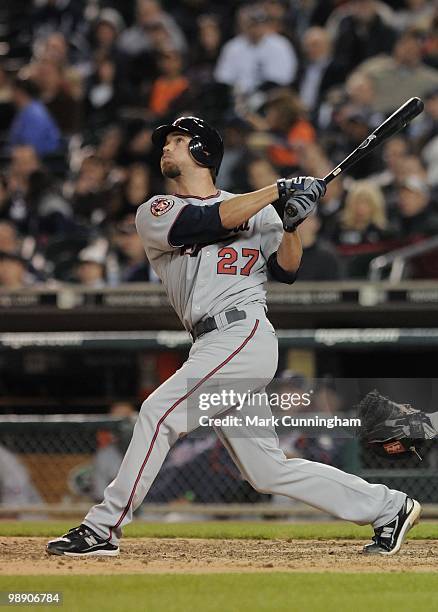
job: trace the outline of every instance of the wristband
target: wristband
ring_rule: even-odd
[[[285,178],[281,178],[277,180],[277,187],[280,199],[289,197],[289,191],[287,188],[286,184],[286,180]]]

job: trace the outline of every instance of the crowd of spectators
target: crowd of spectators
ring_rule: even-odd
[[[263,187],[281,176],[305,174],[324,176],[407,98],[418,95],[425,100],[425,112],[406,129],[330,185],[316,215],[300,226],[305,254],[298,280],[329,280],[366,276],[370,260],[379,254],[431,236],[438,226],[438,9],[432,0],[277,0],[214,2],[210,0],[139,0],[130,4],[119,0],[21,0],[19,32],[13,7],[0,11],[5,33],[0,49],[0,287],[13,289],[38,283],[73,282],[98,287],[126,282],[159,281],[148,263],[133,224],[137,207],[154,193],[172,193],[172,185],[160,176],[157,152],[152,149],[151,132],[158,125],[185,114],[203,116],[223,133],[226,151],[217,182],[219,188],[238,193]],[[438,265],[422,265],[421,276],[436,277]],[[419,274],[412,265],[410,275]]]

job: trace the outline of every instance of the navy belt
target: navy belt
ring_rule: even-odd
[[[192,337],[194,341],[204,334],[224,326],[221,322],[224,323],[223,318],[224,316],[226,323],[231,323],[237,321],[246,319],[246,311],[234,308],[218,315],[206,318],[196,324],[191,332]]]

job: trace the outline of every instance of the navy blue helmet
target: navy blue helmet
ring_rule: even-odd
[[[180,117],[171,124],[162,125],[156,128],[152,135],[152,140],[154,145],[162,149],[165,144],[167,135],[175,131],[182,132],[193,136],[189,143],[189,149],[190,153],[196,162],[202,166],[215,169],[218,173],[222,161],[224,150],[223,140],[218,131],[206,123],[203,119],[197,117],[189,116],[187,117]]]

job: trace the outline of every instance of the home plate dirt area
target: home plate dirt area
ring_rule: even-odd
[[[0,537],[0,575],[30,575],[95,574],[104,575],[142,573],[194,573],[275,571],[338,572],[419,572],[436,571],[438,567],[438,542],[434,540],[408,540],[398,555],[393,557],[367,556],[360,553],[367,540],[311,540],[293,539],[265,540],[249,539],[143,538],[123,538],[119,557],[105,558],[101,557],[79,558],[48,556],[44,550],[48,537]]]

